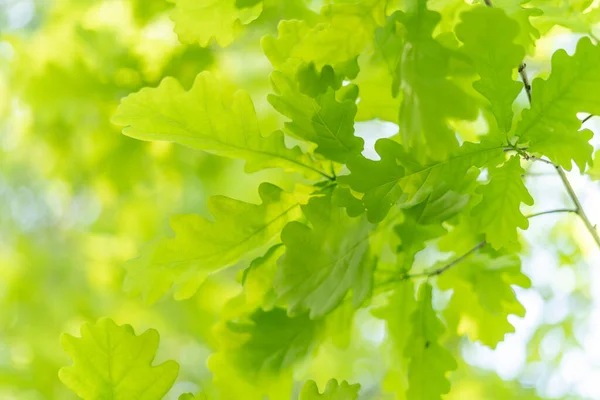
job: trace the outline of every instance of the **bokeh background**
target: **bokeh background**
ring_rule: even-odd
[[[181,392],[212,391],[211,376],[205,361],[218,342],[213,330],[223,304],[240,290],[228,273],[212,276],[193,299],[177,302],[169,298],[151,306],[122,293],[123,262],[136,256],[141,244],[169,231],[168,218],[176,213],[197,213],[208,217],[205,200],[215,193],[258,203],[257,186],[262,180],[290,186],[280,173],[269,171],[245,175],[241,163],[165,143],[145,143],[123,136],[109,121],[121,98],[146,86],[156,86],[164,76],[174,76],[188,88],[198,72],[211,69],[232,85],[251,91],[262,123],[273,131],[284,122],[267,104],[270,67],[259,46],[260,36],[276,33],[277,21],[320,9],[321,1],[290,0],[260,17],[247,32],[228,49],[179,45],[167,12],[173,5],[161,0],[0,0],[0,400],[75,399],[57,378],[57,370],[70,362],[58,343],[61,332],[77,333],[81,323],[105,316],[133,325],[138,333],[152,326],[162,334],[158,360],[174,359],[182,365],[178,381],[166,399],[176,399]],[[576,216],[555,214],[535,218],[524,236],[523,265],[534,287],[517,292],[527,311],[526,318],[511,320],[518,329],[494,350],[454,338],[446,344],[461,351],[465,361],[452,376],[454,388],[448,399],[475,399],[600,398],[600,253]],[[317,377],[321,384],[332,377],[362,382],[364,399],[384,398],[377,383],[385,374],[380,363],[383,323],[362,309],[347,335],[352,338],[349,347],[334,343],[323,344],[314,363],[303,367],[299,373]],[[560,181],[549,166],[543,164],[530,167],[524,179],[537,202],[532,212],[571,206]],[[580,34],[576,29],[541,23],[538,29],[547,33],[527,60],[530,77],[547,74],[551,52],[562,47],[571,52]],[[600,184],[577,170],[568,174],[592,221],[600,222]],[[397,126],[374,122],[357,124],[357,132],[366,139],[366,154],[375,157],[372,147],[377,138],[395,134]],[[455,19],[466,2],[433,0],[429,7],[443,11],[446,19]],[[427,251],[416,259],[423,266],[438,254]],[[598,132],[600,118],[591,118],[585,126]],[[586,2],[551,1],[569,7]]]

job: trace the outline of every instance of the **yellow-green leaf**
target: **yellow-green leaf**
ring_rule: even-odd
[[[534,201],[523,182],[522,177],[525,171],[520,165],[520,157],[514,156],[501,166],[489,169],[490,182],[479,190],[483,197],[482,201],[473,209],[472,213],[480,232],[485,233],[487,241],[496,249],[504,247],[514,250],[518,248],[517,228],[528,229],[529,221],[520,210],[521,203],[532,205]]]
[[[236,0],[174,0],[175,8],[171,16],[175,24],[175,31],[182,42],[187,43],[197,43],[202,46],[207,46],[213,37],[222,48],[230,45],[240,32],[242,26],[251,22],[260,16],[262,9],[262,1],[249,7],[240,8],[236,7]]]
[[[189,147],[218,154],[223,156],[246,160],[246,172],[252,172],[266,168],[280,167],[289,170],[298,170],[321,174],[310,157],[302,153],[298,147],[290,149],[285,146],[282,133],[276,132],[266,137],[261,136],[257,116],[251,98],[246,92],[238,91],[230,98],[223,93],[217,80],[210,72],[202,72],[197,77],[191,89],[186,92],[174,78],[165,78],[157,88],[146,88],[123,99],[112,122],[123,127],[123,133],[137,139],[175,142]]]
[[[159,341],[159,336],[156,330],[150,329],[139,336],[135,335],[133,328],[129,325],[118,326],[111,319],[101,319],[94,325],[87,323],[81,326],[81,339],[64,333],[61,339],[62,346],[75,362],[72,366],[64,367],[58,372],[62,382],[84,400],[129,400],[134,399],[161,400],[171,387],[178,375],[179,367],[175,361],[167,361],[157,366],[152,366]]]
[[[300,208],[294,197],[271,184],[265,183],[258,190],[263,204],[256,205],[220,196],[210,197],[208,207],[216,221],[210,221],[198,215],[180,215],[172,218],[171,223],[176,237],[156,240],[143,248],[140,257],[128,262],[124,267],[128,272],[125,283],[125,289],[134,294],[142,293],[149,302],[154,302],[163,296],[174,285],[176,299],[183,299],[192,296],[208,274],[218,271],[237,262],[240,258],[249,256],[257,249],[279,234],[288,221],[296,219],[300,214]]]

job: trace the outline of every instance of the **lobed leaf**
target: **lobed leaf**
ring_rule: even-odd
[[[176,5],[171,17],[175,23],[175,31],[182,42],[187,43],[196,43],[204,47],[208,46],[213,38],[222,47],[228,47],[239,33],[241,27],[251,22],[261,15],[263,8],[262,1],[254,1],[255,4],[240,4],[239,0],[173,0]]]
[[[505,255],[481,253],[473,255],[442,274],[438,279],[438,287],[444,290],[453,289],[452,297],[445,312],[449,323],[458,334],[467,334],[472,341],[477,340],[488,346],[494,348],[503,340],[505,335],[515,331],[507,318],[512,314],[521,317],[525,316],[525,309],[518,300],[512,286],[529,287],[531,282],[521,271],[519,258],[515,255]]]
[[[520,210],[521,203],[532,205],[534,201],[524,184],[522,178],[524,171],[520,164],[520,156],[513,156],[501,166],[489,170],[490,182],[479,190],[483,197],[482,201],[473,209],[472,214],[475,219],[479,232],[485,233],[487,240],[495,249],[506,248],[514,250],[518,248],[517,228],[528,229],[529,221]]]
[[[513,43],[519,31],[519,24],[507,16],[502,9],[482,6],[461,14],[461,23],[455,27],[456,36],[464,43],[462,49],[473,61],[481,79],[473,84],[474,88],[489,100],[499,128],[503,132],[509,132],[512,125],[513,115],[512,106],[517,96],[523,88],[523,84],[512,79],[513,72],[521,63],[525,54],[523,47]]]
[[[302,209],[313,228],[298,222],[290,222],[282,231],[282,240],[287,250],[279,261],[279,267],[274,284],[279,299],[286,302],[290,314],[295,314],[307,309],[313,319],[322,317],[337,307],[349,291],[353,291],[353,302],[356,307],[360,306],[370,292],[372,284],[373,261],[369,252],[369,237],[372,227],[364,218],[350,219],[342,209],[334,206],[330,196],[311,198],[310,202]]]
[[[246,160],[246,172],[253,172],[261,169],[278,167],[290,170],[321,174],[310,157],[302,153],[298,147],[290,149],[285,146],[282,133],[276,132],[267,137],[261,136],[257,116],[251,99],[246,92],[238,91],[230,98],[224,95],[216,78],[210,72],[202,72],[197,77],[191,89],[186,92],[174,78],[165,78],[157,88],[146,88],[123,99],[111,122],[124,127],[123,133],[134,138],[142,140],[154,140],[175,142],[196,149],[211,152],[219,155]]]
[[[477,144],[466,142],[456,151],[443,160],[423,165],[417,161],[397,143],[388,139],[382,139],[376,142],[375,148],[381,159],[377,161],[367,159],[361,155],[347,161],[351,174],[338,179],[343,183],[347,183],[355,192],[364,193],[363,202],[370,221],[378,222],[384,219],[391,207],[398,204],[404,207],[410,207],[425,201],[439,185],[443,185],[446,191],[453,190],[459,193],[465,188],[465,181],[470,182],[473,177],[466,172],[472,167],[480,168],[487,165],[495,165],[503,156],[503,146],[499,140],[490,140]]]
[[[124,267],[128,272],[125,283],[125,289],[136,294],[142,292],[149,302],[154,302],[161,297],[174,285],[176,299],[183,299],[192,296],[208,275],[233,264],[241,258],[246,257],[279,234],[287,222],[300,217],[300,207],[294,197],[269,183],[263,183],[258,190],[263,204],[256,205],[220,196],[209,198],[209,209],[216,220],[212,222],[200,216],[191,214],[172,217],[171,225],[175,233],[175,238],[156,240],[145,247],[140,257],[128,262]]]
[[[81,339],[64,333],[61,337],[61,345],[74,361],[74,365],[61,368],[58,375],[62,382],[84,400],[99,400],[103,399],[120,400],[128,400],[136,398],[148,400],[161,400],[173,384],[178,374],[179,366],[175,361],[168,361],[156,366],[152,366],[159,340],[157,331],[150,329],[137,337],[130,325],[116,325],[111,319],[101,319],[94,325],[87,323],[81,326]]]
[[[582,38],[578,43],[575,53],[570,57],[563,49],[555,52],[552,58],[552,71],[547,80],[536,78],[532,84],[532,103],[530,108],[523,111],[521,120],[516,127],[516,133],[521,144],[528,144],[528,151],[545,155],[556,164],[570,171],[573,161],[583,172],[587,163],[591,164],[593,147],[588,143],[594,134],[588,130],[579,130],[581,125],[576,113],[583,112],[594,114],[600,114],[600,106],[596,94],[600,88],[600,46],[592,44],[589,38]]]
[[[320,393],[318,388],[315,382],[311,380],[306,382],[300,393],[299,400],[358,400],[358,393],[361,385],[357,384],[350,385],[345,380],[340,383],[334,379],[328,381],[324,392]]]
[[[424,284],[419,288],[418,305],[411,318],[412,329],[405,351],[407,356],[410,360],[408,368],[408,388],[406,395],[407,400],[441,399],[441,395],[450,392],[450,383],[446,376],[448,372],[457,368],[457,364],[449,350],[439,344],[439,340],[444,331],[444,327],[432,306],[432,287],[428,284]]]

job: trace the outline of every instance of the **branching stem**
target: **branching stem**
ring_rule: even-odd
[[[598,247],[600,248],[600,236],[595,226],[591,223],[584,210],[578,197],[569,181],[567,176],[563,169],[558,165],[554,164],[552,161],[532,156],[526,155],[525,158],[536,161],[540,161],[553,166],[556,170],[562,182],[570,197],[575,205],[575,212],[581,219],[589,232],[592,236]],[[529,86],[525,69],[525,64],[522,64],[523,68],[519,67],[519,71],[523,79],[524,85],[529,97],[529,101],[531,104],[531,87]],[[588,120],[591,116],[591,115],[582,121],[582,123]]]

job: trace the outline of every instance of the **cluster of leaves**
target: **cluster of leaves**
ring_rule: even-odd
[[[180,42],[192,45],[236,46],[236,40],[257,40],[271,26],[259,43],[271,66],[269,104],[280,115],[277,128],[263,117],[255,93],[234,89],[218,67],[182,82],[170,77],[113,91],[138,91],[123,98],[111,120],[127,136],[145,141],[166,141],[226,158],[242,160],[247,174],[273,168],[285,172],[283,184],[264,182],[258,186],[259,204],[214,195],[208,200],[209,219],[197,214],[175,215],[171,220],[172,235],[157,237],[142,248],[138,257],[126,263],[124,290],[153,304],[169,296],[179,301],[194,297],[210,277],[235,272],[238,285],[219,312],[214,349],[208,363],[216,389],[208,394],[184,394],[179,399],[265,399],[358,399],[361,386],[332,378],[321,390],[313,380],[295,386],[295,374],[356,318],[356,310],[367,309],[385,324],[386,375],[376,390],[409,399],[437,399],[450,391],[450,375],[461,363],[446,338],[464,336],[494,349],[514,329],[508,316],[525,314],[514,287],[528,288],[531,280],[521,272],[520,230],[528,229],[530,217],[521,208],[535,204],[522,178],[527,162],[540,159],[553,164],[562,176],[575,165],[597,177],[592,161],[591,131],[580,129],[579,112],[599,115],[600,47],[585,36],[571,56],[561,49],[553,55],[550,76],[527,83],[523,60],[534,50],[535,40],[558,24],[583,33],[598,10],[581,15],[590,2],[532,2],[524,9],[518,1],[498,0],[492,6],[451,1],[458,19],[447,18],[424,0],[329,0],[317,11],[303,0],[176,0],[171,15]],[[162,399],[174,383],[180,366],[172,360],[152,367],[159,335],[152,329],[137,337],[131,327],[106,319],[81,327],[81,339],[64,334],[62,344],[75,363],[59,371],[61,381],[83,399]],[[375,143],[376,157],[370,156],[356,128],[377,119],[398,125],[397,135]],[[419,257],[434,248],[446,254],[445,259],[419,264]],[[443,291],[449,291],[444,308],[433,298]],[[529,93],[532,103],[519,112],[522,99]],[[591,225],[577,200],[575,212]]]

